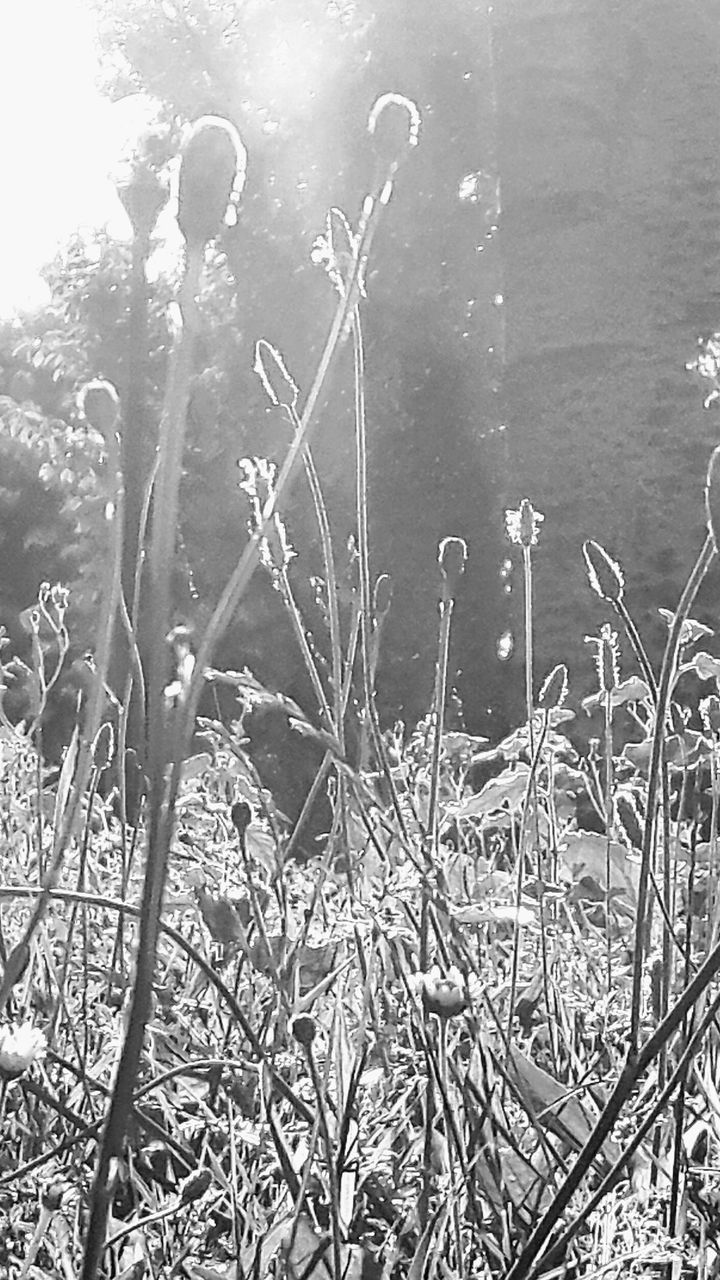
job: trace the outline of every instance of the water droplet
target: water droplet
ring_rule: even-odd
[[[490,229],[490,234],[496,230],[501,211],[500,188],[499,178],[484,171],[478,170],[466,174],[460,181],[458,188],[458,197],[460,201],[476,207],[481,214],[486,227]]]
[[[503,662],[509,660],[514,650],[514,638],[511,631],[507,630],[497,639],[496,650],[498,659]]]

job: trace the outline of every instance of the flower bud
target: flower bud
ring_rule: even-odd
[[[419,975],[420,981],[420,990],[423,1006],[427,1013],[433,1013],[443,1021],[460,1014],[468,1005],[461,974],[453,965],[446,974],[442,974],[438,965],[433,965],[427,973]]]
[[[44,1187],[42,1195],[42,1207],[48,1212],[55,1212],[60,1209],[66,1190],[66,1185],[61,1181],[57,1180]]]
[[[7,1025],[0,1028],[0,1078],[7,1080],[16,1079],[25,1073],[33,1063],[43,1058],[46,1050],[46,1040],[44,1034],[32,1026],[29,1021],[18,1025]]]
[[[219,234],[229,207],[241,194],[246,177],[247,154],[237,130],[225,119],[214,116],[204,116],[195,122],[182,149],[179,180],[177,221],[189,250],[200,250],[211,239]]]
[[[368,131],[372,137],[377,155],[389,178],[393,177],[403,159],[419,142],[421,122],[420,113],[415,103],[403,95],[395,93],[385,93],[376,100],[371,109],[368,120]]]
[[[210,1186],[212,1182],[212,1172],[206,1167],[194,1172],[184,1179],[180,1188],[180,1204],[187,1204],[201,1198]]]
[[[373,597],[373,613],[376,620],[382,620],[387,614],[391,606],[393,593],[393,584],[390,575],[386,574],[382,574],[377,579],[375,583]]]
[[[638,811],[636,802],[633,796],[625,793],[618,793],[615,802],[615,811],[622,831],[625,835],[630,846],[636,849],[641,849],[643,841],[643,829],[640,815]]]
[[[245,837],[247,829],[252,819],[252,813],[249,805],[245,801],[240,801],[233,804],[231,810],[231,819],[237,833],[242,842]]]
[[[538,705],[549,710],[561,707],[565,700],[568,690],[568,676],[567,667],[563,664],[558,664],[552,670],[541,687],[538,697]]]
[[[256,342],[255,351],[254,370],[258,375],[271,402],[275,406],[295,407],[299,396],[299,390],[288,370],[279,351],[265,339],[261,339]]]
[[[106,720],[99,728],[91,747],[93,766],[101,773],[108,768],[113,758],[115,746],[113,725]]]
[[[167,202],[168,194],[165,184],[160,176],[148,162],[136,158],[118,177],[115,184],[118,196],[127,214],[135,236],[142,241],[148,241],[163,206]]]
[[[624,577],[619,565],[611,558],[600,544],[588,539],[583,545],[583,550],[589,582],[592,589],[600,598],[610,603],[619,603],[622,599],[624,591]]]
[[[291,1027],[291,1031],[296,1041],[306,1049],[310,1048],[314,1040],[316,1033],[316,1024],[315,1020],[312,1016],[303,1014],[295,1017],[292,1022]]]
[[[82,387],[79,394],[79,406],[82,413],[91,426],[107,440],[117,429],[120,416],[120,402],[118,394],[114,386],[106,380],[92,380]]]
[[[540,525],[544,520],[544,515],[534,509],[531,503],[527,498],[523,498],[519,508],[515,510],[510,509],[505,512],[506,527],[507,535],[511,542],[527,548],[537,545]]]
[[[464,572],[467,559],[467,545],[462,538],[450,537],[442,540],[439,545],[438,560],[444,581],[443,586],[443,600],[454,599],[458,588],[460,579]]]

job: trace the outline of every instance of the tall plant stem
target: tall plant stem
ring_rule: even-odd
[[[606,957],[607,992],[609,998],[612,988],[612,949],[611,926],[611,852],[614,835],[613,765],[612,700],[609,691],[604,697],[604,793],[605,815],[605,862],[606,884],[605,907]]]
[[[189,399],[197,323],[195,300],[203,258],[202,250],[189,251],[181,291],[182,323],[173,345],[159,433],[159,460],[149,566],[153,590],[151,662],[149,696],[150,813],[135,976],[126,1032],[100,1146],[92,1192],[81,1280],[95,1280],[103,1249],[108,1209],[113,1192],[112,1165],[121,1153],[151,1003],[152,987],[172,822],[172,799],[166,797],[166,765],[176,763],[178,742],[172,732],[172,713],[164,707],[167,666],[167,635],[170,621],[171,593],[186,415]]]
[[[375,692],[372,681],[373,668],[371,650],[373,628],[368,524],[367,436],[366,427],[364,373],[364,347],[359,308],[356,304],[352,314],[356,433],[356,517],[357,521],[361,627],[360,633],[361,658],[365,711],[370,728],[373,747],[387,784],[394,813],[405,845],[409,843],[405,821],[379,723],[375,701]]]
[[[649,877],[655,836],[658,795],[661,777],[665,724],[682,628],[703,579],[716,554],[715,544],[712,534],[708,533],[684,589],[671,626],[663,657],[659,682],[650,761],[646,810],[638,891],[633,962],[630,1034],[630,1053],[637,1051],[641,1016],[641,1003]]]
[[[534,754],[533,697],[533,625],[532,621],[533,591],[532,559],[530,546],[523,545],[524,611],[525,669],[525,699],[530,751],[531,758]]]
[[[658,702],[653,737],[638,905],[630,1046],[624,1068],[593,1130],[564,1182],[507,1274],[506,1280],[525,1280],[554,1227],[582,1182],[636,1084],[720,969],[720,944],[710,952],[704,964],[644,1045],[638,1048],[644,926],[660,772],[665,719],[682,626],[701,583],[716,553],[712,535],[708,534],[684,590],[671,627],[664,655],[658,690]]]
[[[523,1280],[531,1274],[533,1264],[589,1170],[611,1132],[626,1102],[632,1095],[639,1081],[698,1000],[720,972],[720,944],[718,944],[653,1033],[636,1053],[629,1051],[624,1067],[593,1130],[547,1210],[535,1228],[520,1255],[507,1273],[505,1280]]]

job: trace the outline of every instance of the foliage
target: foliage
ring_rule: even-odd
[[[461,537],[443,537],[425,586],[438,605],[435,685],[426,716],[414,729],[381,727],[374,693],[390,598],[387,579],[371,573],[363,316],[371,245],[418,138],[418,107],[397,93],[381,95],[369,115],[378,168],[358,223],[331,209],[321,250],[336,306],[316,372],[302,389],[280,349],[258,341],[255,372],[289,434],[278,465],[254,455],[237,476],[248,502],[249,534],[202,631],[172,625],[176,518],[186,498],[182,475],[205,310],[202,280],[219,262],[208,247],[231,182],[209,225],[196,219],[212,122],[200,122],[181,152],[179,221],[187,247],[173,295],[183,322],[170,325],[150,537],[138,567],[150,574],[148,651],[140,647],[134,601],[122,600],[122,493],[116,392],[95,382],[108,407],[103,442],[81,450],[90,497],[104,467],[110,537],[100,564],[97,638],[78,722],[58,773],[47,773],[38,749],[38,713],[68,648],[64,589],[43,587],[30,618],[34,715],[19,721],[0,705],[0,819],[4,843],[0,1057],[2,1260],[8,1275],[245,1277],[528,1277],[710,1273],[720,1252],[716,1210],[720,1101],[717,1086],[720,662],[703,648],[710,630],[691,617],[697,590],[718,553],[718,451],[708,466],[705,539],[669,625],[663,663],[656,673],[626,604],[623,571],[595,541],[583,547],[590,585],[609,615],[592,642],[598,689],[578,707],[562,661],[539,682],[535,671],[533,567],[544,517],[526,500],[505,521],[524,582],[525,717],[495,744],[451,722],[450,637],[469,559]],[[253,670],[219,663],[220,646],[259,566],[284,610],[307,677],[308,699],[269,690]],[[325,387],[346,343],[354,381],[355,528],[347,574],[313,452]],[[245,741],[249,717],[269,707],[320,754],[307,805],[292,824],[259,778]],[[285,518],[291,487],[303,470],[321,565],[311,584],[312,622],[288,570],[295,557]],[[63,466],[74,435],[6,403],[7,437],[46,452],[39,479]],[[130,803],[126,728],[134,698],[145,716],[147,802]],[[327,801],[328,827],[310,859],[297,858],[303,826],[318,795]],[[114,628],[123,633],[132,658],[121,698],[108,686]],[[199,714],[205,686],[233,700],[231,718]],[[585,756],[573,744],[573,725],[586,715],[598,729]],[[42,618],[54,635],[55,667],[41,639]]]

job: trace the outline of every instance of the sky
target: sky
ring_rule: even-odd
[[[108,223],[114,234],[126,235],[127,224],[107,173],[117,142],[116,109],[103,99],[95,84],[98,67],[90,0],[0,0],[0,317],[41,304],[47,296],[38,272],[75,229]]]

